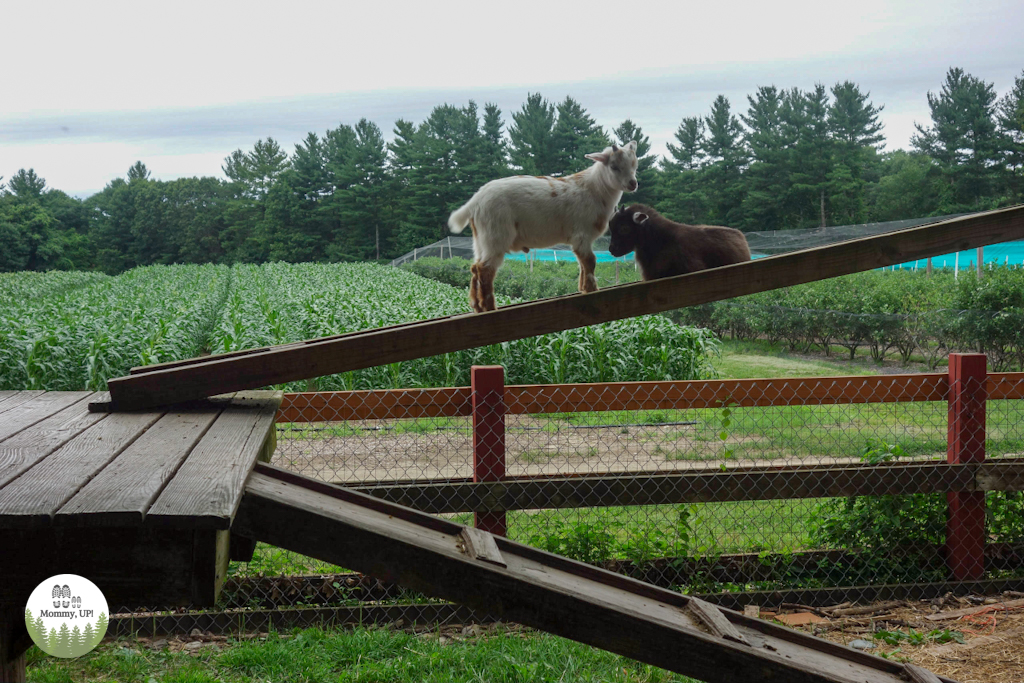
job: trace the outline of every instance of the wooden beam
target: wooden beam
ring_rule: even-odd
[[[712,408],[730,404],[738,407],[936,401],[946,401],[948,378],[945,373],[921,374],[724,380],[659,381],[541,385],[510,385],[505,387],[505,414],[537,414],[563,412],[588,412]],[[453,388],[294,393],[286,394],[276,419],[278,423],[463,416],[471,415],[470,387]],[[1008,390],[1012,383],[999,384]]]
[[[833,465],[784,467],[775,469],[741,468],[724,472],[710,469],[701,473],[603,475],[593,476],[507,479],[497,482],[456,482],[355,487],[358,491],[430,514],[647,505],[859,496],[898,495],[906,493],[971,492],[986,490],[1019,490],[1024,483],[1024,463],[993,465],[966,464],[962,465],[930,462],[891,465],[837,466]]]
[[[370,573],[434,596],[454,600],[499,616],[713,683],[771,679],[803,683],[894,683],[905,680],[902,665],[724,609],[720,613],[751,645],[709,635],[687,609],[690,601],[686,596],[494,536],[505,567],[468,556],[457,548],[461,526],[259,464],[249,480],[235,523],[239,532],[277,546]]]
[[[656,313],[849,274],[944,253],[1024,238],[1024,205],[940,222],[934,224],[655,281],[622,285],[587,294],[565,296],[514,305],[479,314],[462,314],[394,327],[364,331],[222,359],[214,356],[196,362],[110,380],[108,384],[114,409],[137,409],[381,365],[462,350],[646,314]]]

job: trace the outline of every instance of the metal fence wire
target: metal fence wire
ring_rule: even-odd
[[[1024,512],[1018,479],[998,468],[1013,467],[1024,452],[1024,373],[985,374],[985,356],[952,354],[949,373],[879,376],[504,387],[501,368],[475,368],[474,387],[287,394],[278,417],[277,448],[270,463],[318,480],[340,484],[685,593],[705,596],[728,607],[787,602],[828,605],[851,601],[932,598],[948,592],[1002,590],[1024,586]],[[122,628],[136,631],[249,630],[328,623],[383,623],[401,626],[466,623],[490,618],[320,561],[260,544],[249,562],[232,562],[219,613],[148,613],[123,620]]]

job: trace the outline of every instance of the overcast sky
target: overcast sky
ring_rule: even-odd
[[[776,0],[772,2],[692,2],[515,0],[511,2],[216,2],[35,2],[5,2],[0,15],[0,177],[31,166],[52,186],[80,196],[93,193],[141,159],[158,179],[222,174],[221,165],[229,153],[270,135],[289,150],[310,131],[319,132],[366,117],[376,122],[389,138],[396,118],[422,122],[434,105],[497,102],[507,123],[532,91],[556,102],[571,94],[607,129],[630,117],[649,135],[657,153],[663,153],[682,117],[706,114],[716,94],[728,95],[735,111],[746,111],[746,97],[760,85],[809,88],[817,82],[855,81],[881,106],[888,150],[908,146],[915,122],[928,123],[927,91],[938,92],[948,67],[958,66],[994,85],[1001,97],[1024,70],[1024,3],[1019,0],[936,0],[913,2]]]

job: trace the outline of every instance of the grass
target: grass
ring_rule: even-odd
[[[835,359],[810,360],[796,357],[784,351],[780,344],[770,344],[766,342],[725,340],[722,344],[720,356],[712,362],[721,378],[737,379],[752,378],[798,377],[857,375],[878,374],[880,366],[861,357],[853,362]]]
[[[252,683],[270,681],[285,683],[345,683],[389,681],[457,682],[484,681],[535,683],[566,681],[622,683],[689,683],[691,679],[565,639],[544,634],[497,630],[490,634],[463,640],[460,635],[420,634],[366,628],[347,631],[302,630],[283,635],[271,632],[265,641],[232,642],[222,649],[206,646],[195,655],[141,649],[135,641],[107,642],[91,654],[70,661],[43,656],[38,650],[30,651],[29,683],[76,683],[81,682],[160,683]]]

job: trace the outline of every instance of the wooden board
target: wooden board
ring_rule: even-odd
[[[1010,472],[1016,473],[1015,483],[1024,481],[1024,463],[954,465],[932,462],[891,465],[838,466],[832,465],[783,467],[770,469],[748,468],[667,474],[588,475],[576,477],[545,477],[507,479],[497,482],[456,482],[366,486],[353,488],[369,495],[432,514],[471,512],[494,512],[529,509],[550,509],[813,498],[848,496],[981,490],[975,478],[990,468],[999,472],[1000,481],[1010,481]],[[991,476],[986,476],[987,490],[991,490]]]
[[[904,666],[734,612],[719,612],[750,645],[708,634],[687,609],[688,597],[501,538],[494,539],[506,567],[468,557],[458,548],[461,526],[259,464],[249,480],[234,526],[239,533],[300,553],[376,575],[433,596],[454,600],[499,616],[713,683],[771,679],[803,683],[893,683],[906,680]]]
[[[90,396],[92,392],[47,392],[36,396],[12,406],[0,413],[0,443],[21,431]]]
[[[916,259],[1024,238],[1024,205],[935,223],[930,225],[654,281],[622,285],[587,294],[567,296],[514,305],[484,313],[459,315],[395,327],[353,333],[326,340],[317,340],[224,359],[213,356],[165,369],[109,380],[112,403],[119,409],[137,409],[189,400],[224,392],[248,389],[424,357],[736,297],[877,268]]]
[[[214,422],[222,410],[218,407],[209,407],[165,414],[106,466],[73,497],[57,511],[53,523],[80,526],[111,525],[133,525],[142,523],[145,513],[188,455]]]
[[[0,490],[0,527],[49,526],[54,514],[105,466],[131,444],[161,416],[160,412],[145,413],[128,413],[113,415],[98,414],[101,420],[55,451],[45,459]]]
[[[99,420],[101,416],[88,412],[88,398],[94,395],[86,393],[79,401],[11,437],[0,443],[0,500],[3,500],[3,487],[51,453],[72,439]]]
[[[274,430],[274,418],[281,400],[281,392],[248,392],[234,399],[227,410],[221,414],[202,438],[146,514],[146,524],[186,528],[228,529],[240,499],[245,480]]]
[[[947,374],[929,374],[725,380],[708,380],[537,385],[510,385],[504,387],[505,414],[535,414],[565,412],[571,407],[572,412],[714,408],[729,404],[737,407],[937,401],[946,401],[948,390]],[[278,418],[278,422],[308,422],[449,416],[467,416],[471,414],[471,392],[469,387],[431,389],[405,389],[341,392],[313,392],[286,394]]]
[[[40,390],[35,390],[31,391],[4,391],[0,392],[0,413],[8,408],[19,403],[42,394],[44,392]]]

